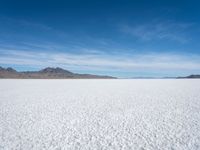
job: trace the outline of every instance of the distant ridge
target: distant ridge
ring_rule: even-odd
[[[176,77],[179,79],[185,79],[183,78],[188,79],[195,79],[200,78],[200,75],[188,75],[190,76],[182,77]]]
[[[7,79],[11,78],[16,79],[115,79],[115,77],[107,76],[96,75],[88,74],[82,74],[74,73],[64,69],[57,67],[56,68],[48,67],[38,71],[29,71],[19,72],[14,69],[9,67],[7,68],[0,67],[0,78],[3,78]]]
[[[73,73],[67,70],[65,70],[61,68],[58,67],[54,68],[49,67],[45,68],[39,71],[41,73],[62,73],[73,74]]]

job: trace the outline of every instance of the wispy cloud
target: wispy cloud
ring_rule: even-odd
[[[81,70],[96,71],[120,71],[124,72],[141,71],[145,71],[154,72],[163,70],[166,71],[179,71],[183,72],[194,71],[200,71],[200,56],[190,55],[166,54],[154,54],[156,53],[141,55],[129,55],[117,54],[109,55],[102,53],[90,53],[90,52],[83,54],[62,53],[44,52],[34,52],[20,51],[10,50],[8,51],[0,50],[0,64],[9,65],[18,65],[34,66],[40,68],[50,66],[58,66],[62,67],[66,69],[77,70],[77,71]]]
[[[186,34],[186,31],[194,24],[190,23],[181,23],[173,22],[167,21],[169,22],[151,22],[143,24],[136,25],[130,26],[132,25],[125,25],[121,26],[121,31],[132,36],[144,41],[159,40],[169,40],[178,42],[182,43],[186,43],[189,40]]]

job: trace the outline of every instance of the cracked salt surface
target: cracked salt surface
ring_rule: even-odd
[[[35,149],[93,149],[135,149],[133,150],[141,149],[156,150],[173,149],[182,150],[200,149],[200,80],[178,80],[174,79],[166,80],[159,79],[155,80],[147,80],[143,79],[139,80],[62,80],[2,80],[0,82],[0,149],[22,149],[26,150]]]

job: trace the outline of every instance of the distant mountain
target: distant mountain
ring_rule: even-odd
[[[9,72],[15,72],[17,71],[12,68],[8,67],[9,68],[4,68],[0,66],[0,71]]]
[[[80,74],[71,72],[58,67],[57,68],[53,68],[49,67],[43,69],[39,71],[31,71],[19,72],[15,70],[12,68],[6,68],[0,67],[0,78],[8,78],[25,79],[113,79],[116,77],[106,76],[97,75],[85,74]]]
[[[57,73],[70,74],[75,74],[67,70],[65,70],[61,68],[58,67],[54,68],[48,67],[39,71],[41,73]]]
[[[186,78],[191,79],[200,78],[200,75],[188,75],[190,76],[182,77],[176,77],[179,79],[185,78],[188,79]]]

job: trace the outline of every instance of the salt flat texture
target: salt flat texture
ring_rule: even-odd
[[[155,80],[0,80],[0,149],[22,149],[26,150],[35,149],[82,149],[86,150],[89,149],[93,150],[98,149],[136,149],[160,150],[171,149],[183,150],[200,149],[200,80],[183,80],[174,79],[167,80],[157,79]]]

